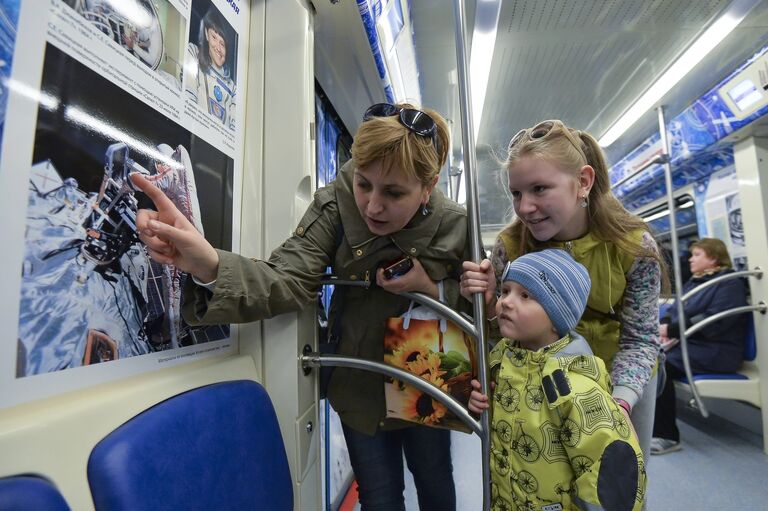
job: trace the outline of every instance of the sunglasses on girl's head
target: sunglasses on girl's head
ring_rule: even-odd
[[[402,124],[411,131],[418,135],[432,138],[437,148],[437,127],[435,122],[428,114],[416,109],[399,107],[388,103],[379,103],[373,105],[366,110],[363,117],[363,122],[367,121],[375,117],[391,117],[399,114],[399,119]]]
[[[589,161],[581,147],[580,141],[574,140],[572,130],[566,126],[561,121],[555,120],[545,120],[532,127],[521,130],[514,136],[510,140],[508,147],[508,153],[516,145],[526,138],[532,140],[543,139],[554,133],[562,133],[565,137],[577,150],[584,159],[585,163]]]

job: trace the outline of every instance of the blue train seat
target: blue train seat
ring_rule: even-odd
[[[89,458],[87,472],[96,510],[131,511],[170,509],[198,510],[230,510],[259,509],[280,511],[293,509],[293,487],[284,445],[270,398],[262,386],[248,379],[209,385],[180,394],[160,403],[136,416],[112,432],[95,446]]]
[[[744,341],[744,366],[736,373],[709,373],[693,374],[699,394],[703,397],[723,398],[744,401],[760,408],[761,404],[759,386],[759,372],[755,362],[757,351],[756,333],[753,318],[747,322],[747,330]],[[683,385],[689,385],[688,379],[684,376],[677,380]]]
[[[675,306],[675,301],[670,301],[672,302],[667,302],[659,304],[659,319],[662,319],[669,310],[674,306]]]
[[[0,479],[0,510],[5,511],[70,511],[70,508],[56,487],[46,479],[31,475],[19,475]]]

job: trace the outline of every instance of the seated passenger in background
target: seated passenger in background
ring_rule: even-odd
[[[749,316],[744,314],[724,318],[686,338],[692,371],[696,373],[729,373],[738,370],[743,361],[743,349]],[[663,392],[657,399],[653,438],[651,446],[651,454],[662,454],[680,449],[679,432],[676,424],[674,379],[685,375],[680,345],[676,344],[680,329],[677,308],[674,304],[661,319],[660,331],[662,346],[668,346],[666,366],[667,378]],[[746,305],[747,290],[743,279],[731,279],[714,285],[693,296],[684,303],[685,324],[687,328],[708,317],[728,309]],[[717,277],[733,272],[731,260],[723,241],[713,238],[703,238],[691,245],[690,269],[692,276],[682,289],[683,294]]]
[[[646,480],[643,458],[635,432],[611,395],[610,377],[602,360],[594,356],[584,338],[572,331],[584,312],[591,286],[588,271],[562,249],[547,249],[524,255],[507,264],[502,276],[502,290],[496,305],[497,319],[503,338],[491,351],[489,363],[493,383],[491,445],[492,506],[496,509],[573,509],[640,510],[643,504]],[[480,384],[474,379],[468,408],[476,414],[489,407],[488,397],[479,392]]]

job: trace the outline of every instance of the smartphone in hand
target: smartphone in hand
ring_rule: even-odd
[[[395,261],[388,262],[383,273],[384,278],[388,280],[404,275],[413,267],[413,260],[407,256],[403,258]]]

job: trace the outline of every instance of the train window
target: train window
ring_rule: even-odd
[[[675,216],[678,238],[683,237],[693,233],[698,233],[698,228],[696,212],[696,206],[693,197],[688,194],[684,194],[675,198]],[[657,240],[662,241],[670,238],[670,221],[669,212],[666,202],[639,214],[649,226],[654,234]]]
[[[351,150],[352,140],[348,134],[342,133],[337,140],[336,148],[337,166],[340,169],[345,163],[351,159]]]

